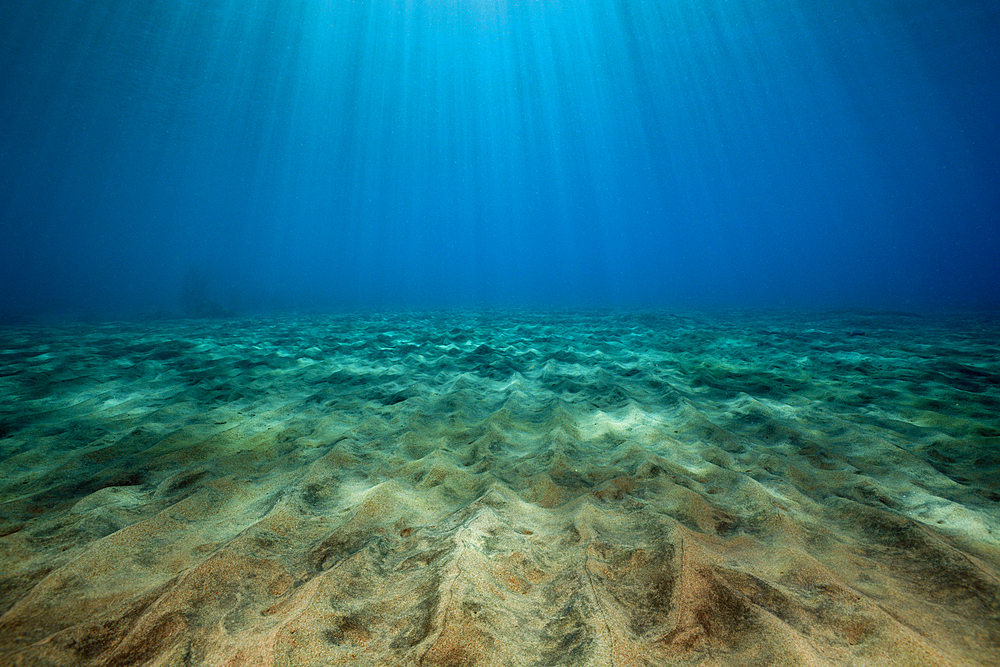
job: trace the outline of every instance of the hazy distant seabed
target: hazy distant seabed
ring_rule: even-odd
[[[939,319],[873,313],[714,315],[566,311],[318,316],[262,320],[201,320],[0,329],[0,662],[8,664],[117,665],[165,664],[344,665],[996,665],[1000,656],[1000,322],[983,318]]]

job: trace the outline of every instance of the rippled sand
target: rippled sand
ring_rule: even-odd
[[[997,665],[1000,661],[1000,330],[996,321],[856,313],[756,316],[593,313],[455,313],[3,328],[0,344],[0,665],[590,665]]]

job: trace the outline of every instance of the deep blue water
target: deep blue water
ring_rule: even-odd
[[[0,7],[0,313],[6,316],[131,314],[192,311],[191,293],[226,310],[452,306],[868,307],[919,310],[1000,307],[1000,2],[982,0],[7,0]]]

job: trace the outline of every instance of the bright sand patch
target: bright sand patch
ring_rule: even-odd
[[[0,330],[0,663],[16,665],[665,665],[1000,665],[1000,429],[1000,335],[992,322],[866,314],[766,317],[521,313],[290,318],[261,321],[188,321]]]

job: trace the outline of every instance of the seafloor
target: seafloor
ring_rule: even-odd
[[[518,312],[372,315],[0,328],[0,665],[420,665],[433,666],[844,665],[1000,665],[1000,322],[979,318],[933,318],[871,313],[724,315]]]

